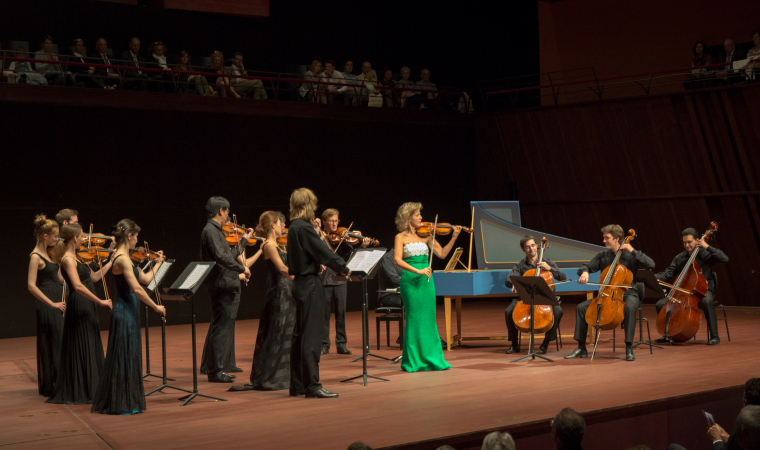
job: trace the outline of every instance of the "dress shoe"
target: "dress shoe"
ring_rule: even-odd
[[[520,347],[519,344],[512,343],[510,347],[506,352],[506,354],[512,354],[517,353],[520,351]]]
[[[330,392],[324,389],[325,388],[320,388],[319,390],[312,392],[304,394],[306,398],[336,398],[340,395],[339,394]]]
[[[539,347],[537,353],[540,354],[546,354],[548,350],[548,348],[549,342],[543,342]]]
[[[233,378],[224,373],[214,377],[210,376],[209,375],[208,380],[209,382],[220,383],[230,383],[235,382]]]
[[[707,342],[707,345],[716,345],[720,344],[720,339],[717,335],[716,337],[714,337]]]
[[[584,358],[588,356],[587,350],[584,348],[578,347],[570,354],[564,357],[566,359]]]
[[[244,370],[238,367],[234,367],[226,371],[228,374],[231,373],[240,373],[244,372]]]
[[[236,375],[235,375],[225,374],[232,379],[236,379]]]
[[[344,346],[337,346],[337,353],[340,354],[349,355],[353,353]]]
[[[670,341],[670,339],[669,339],[664,336],[659,338],[654,342],[659,343],[669,343]]]
[[[447,349],[447,342],[445,340],[441,339],[441,344],[443,349]]]
[[[633,349],[632,346],[626,346],[626,361],[634,361],[635,359],[635,357],[633,353]]]
[[[329,353],[329,347],[322,347],[321,350],[321,355],[325,355]]]
[[[295,390],[291,389],[290,391],[289,389],[289,396],[294,397],[300,396],[305,394],[305,390]]]

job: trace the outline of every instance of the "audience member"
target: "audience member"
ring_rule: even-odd
[[[736,421],[736,433],[738,444],[742,450],[760,450],[760,406],[756,405],[746,405],[741,411]]]
[[[398,91],[387,89],[379,89],[383,99],[383,105],[386,107],[394,107],[394,97],[396,97],[396,92]],[[384,73],[383,78],[379,83],[382,87],[395,87],[395,83],[392,78],[393,76],[391,69],[385,69]]]
[[[706,47],[703,41],[697,41],[693,47],[693,56],[692,61],[691,68],[702,66],[715,64],[714,58],[706,52]],[[697,69],[692,69],[692,74],[705,73],[714,69],[708,68],[699,68]]]
[[[71,86],[76,86],[77,84],[73,75],[68,71],[64,73],[62,69],[57,55],[52,53],[53,39],[50,35],[44,37],[42,49],[35,53],[34,58],[38,60],[47,60],[51,63],[35,62],[36,71],[41,74],[47,79],[48,83],[54,85],[63,84],[64,76],[67,84]]]
[[[411,71],[408,66],[403,66],[400,71],[401,79],[396,82],[396,86],[403,88],[414,88],[414,83],[409,79]],[[399,102],[402,109],[406,106],[406,100],[409,96],[414,95],[414,91],[401,91],[399,98]]]
[[[215,87],[222,97],[227,97],[228,95],[235,98],[240,98],[241,96],[232,88],[230,80],[228,77],[223,76],[223,53],[219,51],[214,51],[211,56],[209,65],[203,71],[212,75],[205,75],[210,86]]]
[[[760,59],[760,30],[756,30],[752,32],[752,40],[754,45],[747,53],[747,58],[751,60],[756,59]],[[756,67],[760,68],[760,60],[758,61],[748,63],[747,76],[750,79],[755,80],[755,69]]]
[[[557,414],[551,422],[552,432],[552,436],[556,449],[575,450],[582,450],[581,444],[585,431],[585,421],[582,416],[571,408],[564,408]]]
[[[264,100],[268,99],[265,89],[261,80],[256,79],[234,78],[230,78],[233,89],[234,88],[235,92],[241,95],[252,94],[254,99]],[[244,76],[248,74],[243,64],[243,54],[240,52],[235,52],[229,66],[225,68],[225,74],[238,75]]]
[[[317,103],[326,103],[325,89],[323,85],[310,82],[321,81],[322,65],[321,61],[317,60],[314,60],[309,67],[309,70],[305,73],[303,78],[307,82],[302,83],[299,90],[301,98],[307,100]]]
[[[25,83],[35,85],[47,85],[47,79],[41,74],[35,72],[32,67],[31,63],[27,61],[14,61],[9,65],[9,70],[17,74],[16,78],[18,83]],[[26,47],[17,47],[15,56],[18,58],[29,58],[33,55],[28,55]]]
[[[356,75],[353,75],[353,61],[347,60],[344,64],[344,69],[342,73],[344,79],[347,84],[361,85]],[[343,93],[344,105],[358,105],[361,88],[349,88]]]
[[[378,84],[378,80],[373,70],[370,62],[366,61],[362,64],[362,73],[358,76],[358,80],[363,84],[365,88],[362,92],[362,104],[364,105],[376,107],[382,106],[382,97],[379,92],[375,89]]]
[[[347,450],[372,450],[372,448],[366,445],[362,442],[361,441],[357,441],[351,444],[350,444]]]
[[[322,75],[322,81],[333,83],[344,83],[345,81],[342,73],[335,70],[335,62],[329,59],[325,64],[325,69]],[[327,103],[331,104],[335,104],[337,101],[349,88],[348,86],[330,85],[326,85],[326,93]]]
[[[95,75],[95,67],[69,66],[75,77],[76,83],[83,83],[85,86],[93,88],[100,88],[102,89],[106,87],[102,79]],[[82,39],[74,39],[73,44],[71,57],[69,57],[69,62],[81,63],[86,64],[88,62],[84,49],[84,43]]]
[[[156,41],[151,45],[150,52],[151,54],[147,60],[149,67],[162,69],[167,71],[171,70],[167,63],[166,51],[166,46],[160,41]],[[161,74],[163,73],[150,72],[148,75],[148,79],[152,81],[148,84],[152,91],[159,92],[174,93],[173,77],[171,73]]]
[[[481,450],[515,450],[515,444],[513,439],[509,433],[503,432],[491,432],[484,438]]]
[[[421,70],[421,80],[415,83],[415,88],[430,92],[415,91],[413,95],[409,96],[410,106],[421,109],[426,108],[433,108],[435,105],[435,100],[438,95],[436,85],[429,81],[431,73],[429,69],[426,68]]]
[[[0,60],[0,67],[2,70],[2,74],[5,81],[9,83],[14,84],[16,81],[17,74],[11,70],[9,65],[8,71],[5,68],[5,52],[0,52],[0,57],[2,57]],[[0,51],[2,48],[0,44]]]
[[[732,71],[732,62],[746,59],[746,53],[739,49],[736,50],[733,39],[726,39],[724,42],[724,51],[720,53],[717,62],[718,64],[725,63],[727,64],[717,74],[721,84],[725,85],[729,84],[733,84],[743,80],[743,76]]]
[[[444,445],[439,447],[435,450],[456,450],[455,448],[449,445]]]
[[[95,68],[94,73],[100,77],[106,87],[110,89],[113,89],[120,84],[120,76],[117,70],[109,68]],[[107,65],[111,65],[111,62],[107,54],[107,41],[103,38],[99,38],[96,42],[96,52],[92,59],[94,63]]]
[[[190,94],[196,92],[204,96],[212,96],[217,94],[209,84],[205,76],[200,75],[180,74],[178,80],[178,86],[180,93]],[[180,71],[199,72],[189,64],[190,58],[189,52],[183,50],[178,53],[178,63],[174,68],[175,70]]]
[[[139,53],[141,43],[138,37],[133,37],[130,41],[128,50],[122,53],[121,58],[126,66],[137,68],[144,68],[146,65],[146,61]],[[142,70],[130,70],[124,74],[126,82],[124,84],[124,88],[130,90],[144,91],[147,90],[147,84],[146,82],[147,76]]]

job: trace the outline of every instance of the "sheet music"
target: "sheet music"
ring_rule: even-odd
[[[208,271],[209,267],[208,265],[202,265],[200,264],[195,266],[193,270],[187,277],[178,289],[189,289],[193,287],[204,274]]]
[[[372,269],[387,252],[380,250],[373,250],[371,251],[361,251],[356,253],[348,264],[348,268],[353,272],[360,272],[369,273]]]
[[[161,265],[156,272],[155,276],[147,287],[148,290],[155,291],[157,283],[160,284],[165,275],[172,264],[168,262],[164,261]]]

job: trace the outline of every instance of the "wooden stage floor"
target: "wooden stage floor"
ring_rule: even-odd
[[[446,371],[408,374],[386,361],[371,358],[368,373],[391,380],[387,382],[373,381],[367,386],[341,380],[361,373],[361,362],[349,363],[360,352],[361,313],[348,313],[347,327],[351,357],[332,353],[322,358],[321,377],[325,387],[340,394],[338,399],[290,398],[287,392],[226,392],[228,384],[210,384],[200,375],[199,392],[229,399],[224,403],[198,398],[188,406],[179,407],[180,393],[171,390],[147,397],[147,412],[132,416],[91,415],[89,405],[49,405],[37,394],[35,337],[0,340],[0,424],[0,446],[7,448],[81,449],[256,448],[345,449],[352,441],[361,440],[372,447],[433,448],[450,441],[459,450],[478,447],[486,430],[505,429],[516,433],[518,448],[551,448],[547,420],[567,405],[601,422],[637,405],[654,405],[649,412],[662,420],[676,420],[658,415],[664,408],[662,400],[713,392],[740,403],[742,385],[749,377],[760,376],[760,308],[728,308],[731,343],[727,340],[722,319],[719,323],[722,345],[707,348],[704,320],[696,341],[660,350],[636,349],[636,362],[625,362],[622,346],[613,355],[611,342],[600,344],[596,359],[562,360],[573,348],[574,305],[564,305],[565,313],[562,324],[564,348],[557,352],[552,345],[547,356],[556,358],[554,364],[538,360],[509,363],[514,356],[504,354],[508,341],[468,342],[467,347],[458,347],[445,355],[454,368]],[[192,368],[189,324],[167,327],[168,375],[177,379],[171,384],[192,389]],[[503,302],[466,302],[463,308],[463,327],[468,335],[505,333]],[[248,380],[258,320],[237,322],[237,363],[245,372],[238,375],[238,385]],[[627,430],[619,426],[617,442],[645,443],[653,449],[665,447],[667,438],[650,433],[647,426]],[[160,374],[160,327],[151,330],[151,370]],[[370,312],[370,336],[373,352],[391,358],[401,353],[397,346],[386,348],[383,326],[381,351],[375,350],[374,313]],[[583,447],[591,450],[608,448],[587,435]],[[202,349],[207,323],[198,325],[198,353]],[[438,308],[438,331],[445,333],[442,305]],[[159,384],[158,378],[145,379],[146,392]],[[654,306],[646,305],[643,312],[653,324]],[[391,323],[391,344],[397,337],[397,323]],[[726,427],[734,417],[715,417]],[[611,339],[612,332],[605,332],[602,339]],[[107,343],[107,331],[103,331],[103,343]]]

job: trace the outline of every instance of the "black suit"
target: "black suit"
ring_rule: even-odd
[[[735,61],[739,61],[747,58],[746,52],[737,48],[736,47],[730,56],[725,52],[720,52],[717,61],[716,59],[716,64],[725,63],[729,66]],[[744,75],[741,73],[729,73],[725,79],[719,80],[723,84],[732,84],[740,82],[744,80]],[[724,70],[723,68],[717,68],[720,70]],[[730,70],[730,67],[729,67],[725,70]]]
[[[147,85],[151,91],[158,92],[175,93],[172,74],[170,73],[163,73],[149,72],[147,76],[150,81]],[[164,69],[160,65],[160,61],[151,55],[146,62],[148,67],[156,69]],[[168,64],[168,58],[167,61],[167,68]]]
[[[89,68],[81,66],[69,66],[68,70],[74,74],[77,83],[82,82],[88,87],[102,89],[105,85],[103,81],[100,77],[96,76],[95,72],[92,74],[89,73]],[[68,58],[69,62],[80,63],[91,63],[92,61],[84,54],[80,57],[72,54]]]
[[[124,89],[143,91],[147,90],[147,84],[146,82],[147,76],[144,72],[131,70],[125,72],[124,77],[128,80],[124,84]],[[132,53],[129,50],[122,53],[121,58],[123,60],[123,64],[128,67],[146,67],[146,60],[139,54],[133,57]]]

